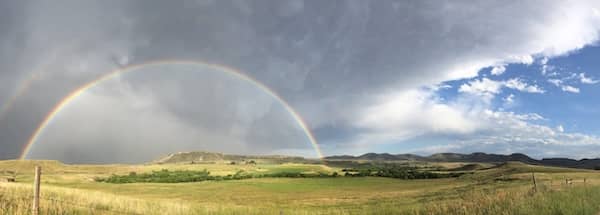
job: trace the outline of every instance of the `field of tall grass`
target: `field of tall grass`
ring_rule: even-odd
[[[154,201],[137,199],[101,192],[49,186],[44,186],[40,198],[40,210],[41,214],[137,214],[165,214],[164,211],[168,214],[183,214],[192,212],[188,206],[176,202],[164,201]],[[32,185],[16,183],[0,183],[0,214],[31,214],[32,200]]]
[[[0,161],[0,172],[7,170],[20,172],[16,183],[0,182],[0,214],[29,214],[32,202],[32,173],[25,171],[37,164],[45,165],[42,178],[41,205],[41,214],[419,214],[598,214],[600,210],[600,172],[594,171],[539,167],[515,163],[481,171],[458,178],[410,180],[376,177],[296,178],[260,178],[239,180],[165,184],[161,183],[144,183],[116,184],[96,182],[89,179],[94,176],[134,170],[142,172],[155,170],[155,166],[98,166],[60,165],[44,162],[39,163],[13,162],[17,166],[3,165]],[[297,171],[306,172],[325,171],[329,168],[317,165],[285,164],[285,165],[238,167],[219,165],[194,167],[187,165],[173,167],[177,169],[208,168],[212,171],[236,171],[240,169],[260,172]],[[537,189],[533,192],[531,174],[536,171]],[[565,182],[565,178],[574,178],[574,184],[568,186]],[[588,179],[584,185],[583,178]]]
[[[41,214],[462,214],[467,215],[476,214],[597,214],[600,210],[600,186],[578,186],[565,188],[560,190],[546,188],[542,186],[535,192],[525,187],[514,189],[505,189],[473,190],[460,193],[457,198],[422,203],[412,208],[397,207],[400,202],[385,202],[356,205],[348,204],[343,207],[319,208],[300,208],[296,209],[237,206],[205,206],[201,204],[194,204],[172,200],[165,200],[139,199],[101,192],[97,192],[67,188],[49,187],[45,188],[41,198]],[[0,214],[31,214],[31,187],[24,184],[12,183],[0,183]]]
[[[479,214],[520,214],[524,215],[537,214],[543,215],[548,214],[580,215],[587,214],[594,215],[600,213],[600,187],[596,186],[577,186],[560,190],[543,188],[534,193],[532,189],[523,188],[515,190],[473,191],[469,191],[464,193],[457,199],[434,204],[426,205],[418,211],[418,214],[458,214],[462,215]]]

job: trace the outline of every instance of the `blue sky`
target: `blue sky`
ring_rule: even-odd
[[[440,84],[441,88],[435,92],[432,96],[440,98],[443,104],[462,102],[466,105],[474,105],[479,102],[464,102],[465,93],[460,90],[463,85],[468,86],[474,82],[480,81],[485,78],[495,82],[500,82],[517,79],[524,84],[530,86],[535,86],[541,92],[529,92],[522,90],[503,87],[490,99],[488,109],[501,112],[511,112],[517,114],[535,114],[543,118],[530,121],[531,124],[546,126],[554,129],[559,132],[580,133],[598,137],[600,133],[600,125],[598,121],[600,117],[600,61],[600,46],[589,46],[555,58],[538,58],[526,63],[516,63],[503,65],[504,71],[500,74],[493,74],[494,67],[482,68],[476,77],[472,78],[444,82]],[[399,144],[392,144],[380,146],[376,150],[381,152],[390,151],[414,151],[428,154],[420,149],[430,146],[447,144],[451,145],[457,141],[457,137],[450,135],[426,135],[404,140]],[[466,152],[475,152],[479,150],[502,151],[502,149],[474,147],[459,150]],[[563,87],[570,86],[571,91]],[[534,155],[543,156],[542,154],[534,153]],[[558,84],[556,80],[560,80]]]
[[[555,127],[560,125],[564,126],[565,131],[595,134],[600,134],[600,126],[595,119],[600,119],[600,99],[598,98],[600,91],[600,47],[590,46],[566,55],[554,58],[548,60],[546,65],[552,68],[544,74],[542,73],[543,67],[541,58],[530,64],[510,64],[505,67],[505,72],[500,75],[493,75],[489,72],[494,68],[486,68],[481,70],[478,77],[456,81],[443,82],[452,88],[440,90],[438,95],[447,99],[453,99],[461,94],[458,90],[460,86],[474,80],[478,80],[484,77],[496,81],[518,78],[527,83],[537,85],[546,92],[542,93],[530,93],[512,89],[504,89],[493,98],[493,109],[522,113],[536,113],[547,119],[538,123]],[[570,92],[562,89],[563,84],[579,89],[579,92]],[[512,95],[513,105],[506,105],[506,98]],[[581,82],[581,74],[592,81],[587,83]],[[562,80],[560,86],[551,83],[550,80]]]

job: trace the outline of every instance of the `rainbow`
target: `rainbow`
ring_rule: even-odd
[[[4,119],[5,115],[10,111],[19,98],[25,94],[31,87],[33,83],[33,82],[37,80],[39,76],[35,75],[32,75],[23,82],[16,91],[0,108],[0,120]]]
[[[73,101],[86,91],[91,88],[105,81],[116,77],[121,74],[136,71],[144,71],[138,69],[145,67],[169,64],[190,65],[199,65],[227,73],[251,84],[269,95],[278,101],[294,119],[305,133],[309,141],[319,158],[323,157],[322,153],[318,144],[312,133],[305,122],[295,110],[280,96],[268,87],[256,80],[233,68],[221,65],[196,61],[170,60],[163,60],[159,61],[155,61],[124,67],[117,69],[83,85],[70,93],[56,104],[52,109],[45,117],[40,125],[35,130],[28,140],[23,149],[19,158],[22,160],[26,158],[33,145],[36,143],[46,128],[59,113]]]
[[[62,55],[62,53],[74,48],[80,44],[78,43],[74,43],[64,47],[60,47],[51,54],[50,57],[41,62],[33,71],[35,71],[23,80],[19,86],[13,94],[0,108],[0,122],[4,119],[6,115],[14,106],[17,101],[31,89],[35,82],[39,80],[48,69],[49,65],[55,62],[58,56]]]

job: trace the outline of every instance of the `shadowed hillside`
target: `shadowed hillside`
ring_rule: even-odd
[[[514,153],[509,155],[478,153],[465,154],[457,153],[438,153],[427,156],[422,156],[410,154],[392,154],[384,153],[380,154],[376,153],[369,153],[358,156],[345,155],[339,156],[333,156],[325,157],[326,160],[358,160],[381,161],[413,161],[436,162],[461,162],[484,163],[494,163],[517,162],[521,162],[526,164],[550,166],[587,169],[600,169],[600,159],[584,159],[578,160],[566,158],[546,158],[539,160],[534,159],[524,154],[518,153]]]

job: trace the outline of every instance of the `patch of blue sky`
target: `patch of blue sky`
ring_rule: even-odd
[[[537,124],[555,127],[562,126],[568,132],[574,132],[600,136],[600,124],[597,123],[600,118],[600,82],[594,83],[600,79],[600,46],[590,46],[566,55],[548,59],[544,65],[543,58],[538,58],[533,64],[510,64],[505,66],[505,72],[499,75],[491,74],[492,67],[482,69],[477,78],[449,81],[442,84],[451,86],[451,88],[443,88],[437,91],[437,96],[447,102],[455,101],[462,93],[458,91],[461,85],[484,78],[499,82],[517,78],[530,85],[536,85],[544,90],[544,94],[524,92],[515,89],[503,88],[491,101],[491,110],[513,112],[520,114],[536,113],[544,117],[544,120],[538,120]],[[588,83],[582,82],[582,77],[588,78]],[[510,105],[506,101],[509,96],[512,101]],[[570,88],[571,92],[566,90]]]

